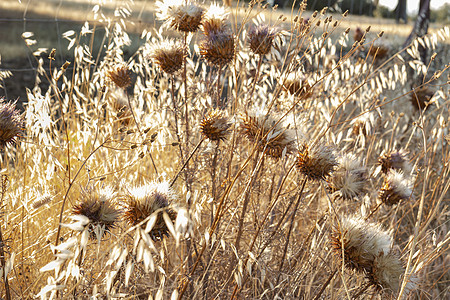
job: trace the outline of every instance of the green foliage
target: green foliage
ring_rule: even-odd
[[[447,3],[435,10],[431,10],[430,17],[430,21],[432,22],[441,23],[446,25],[450,24],[450,3]]]
[[[388,18],[393,19],[395,18],[395,14],[393,10],[391,10],[387,7],[382,5],[378,5],[376,9],[374,11],[374,17],[379,18]]]

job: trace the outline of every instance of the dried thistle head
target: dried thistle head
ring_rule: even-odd
[[[248,40],[250,48],[254,54],[264,55],[268,54],[271,50],[274,40],[278,33],[276,29],[265,24],[259,24],[261,25],[251,27],[248,33]]]
[[[210,140],[215,141],[225,140],[227,135],[229,134],[229,129],[231,124],[227,118],[222,111],[218,110],[213,110],[201,121],[200,126],[200,130],[203,135]]]
[[[336,196],[345,200],[350,200],[358,197],[362,195],[366,192],[367,178],[367,170],[355,156],[351,154],[346,154],[338,158],[338,166],[336,169],[328,179],[328,189]]]
[[[415,108],[417,110],[422,110],[424,109],[431,104],[429,100],[433,97],[434,93],[431,89],[426,86],[422,86],[413,90],[412,94],[411,92],[410,100],[412,104]]]
[[[14,145],[18,136],[19,136],[22,131],[23,123],[22,117],[19,112],[16,108],[15,103],[7,102],[9,103],[4,103],[4,98],[0,98],[0,148],[4,148],[8,145]]]
[[[366,222],[365,220],[355,217],[343,217],[340,221],[335,223],[332,229],[331,240],[331,246],[340,261],[344,260],[346,267],[364,273],[370,272],[375,258],[381,254],[390,252],[392,243],[392,239],[389,233],[382,230],[380,225]]]
[[[370,47],[368,54],[376,59],[382,59],[386,58],[390,50],[390,47],[387,45],[380,43],[375,44],[374,42],[374,46]]]
[[[167,21],[167,25],[179,31],[184,32],[193,32],[197,31],[201,23],[204,12],[204,9],[200,6],[191,1],[167,0],[155,2],[158,9],[157,15],[158,19]]]
[[[411,167],[409,163],[408,154],[405,150],[402,149],[398,151],[387,152],[383,153],[378,159],[378,163],[381,167],[381,171],[386,174],[392,169],[395,170],[401,170],[405,172],[409,172],[411,171]]]
[[[289,129],[280,122],[277,119],[260,112],[250,113],[247,112],[241,116],[241,131],[251,143],[256,143],[259,151],[263,151],[270,156],[276,159],[278,159],[282,157],[284,150],[288,154],[292,153],[294,150],[295,139],[291,134]]]
[[[95,238],[95,231],[96,227],[100,227],[105,231],[109,231],[115,227],[115,223],[120,220],[121,211],[117,207],[116,201],[117,195],[110,187],[101,189],[95,188],[89,188],[82,191],[78,204],[74,205],[71,212],[75,215],[81,215],[87,217],[89,220],[91,238]]]
[[[297,159],[296,166],[301,173],[305,175],[308,179],[313,180],[319,180],[324,179],[329,176],[334,169],[338,164],[338,163],[331,147],[322,144],[318,144],[311,146],[305,143],[304,143],[300,149],[298,153]]]
[[[295,96],[304,98],[305,99],[309,98],[312,94],[312,89],[311,85],[307,82],[306,77],[301,71],[295,71],[297,72],[292,72],[288,73],[286,77],[283,79],[282,83],[284,90]]]
[[[127,98],[123,90],[119,89],[112,89],[114,90],[109,90],[106,97],[108,102],[108,111],[112,113],[116,117],[115,121],[124,126],[129,126],[133,121],[132,115]]]
[[[156,62],[163,71],[169,74],[173,74],[182,68],[184,60],[187,54],[185,47],[181,44],[172,40],[164,40],[152,46],[151,48],[149,57]]]
[[[364,33],[360,27],[357,27],[356,29],[353,37],[355,42],[361,42],[364,36]]]
[[[387,205],[392,205],[396,204],[400,201],[409,199],[412,195],[411,185],[409,181],[404,178],[403,173],[395,171],[396,170],[391,170],[386,176],[382,187],[378,195],[380,200]]]
[[[211,33],[201,42],[200,47],[200,53],[203,57],[209,64],[221,67],[230,63],[234,59],[235,55],[235,40],[233,34],[228,30],[224,30]]]
[[[381,254],[375,257],[370,270],[367,274],[369,281],[378,289],[382,290],[391,294],[396,294],[399,292],[405,272],[405,269],[402,262],[397,254],[392,251]],[[406,285],[405,291],[405,295],[416,288],[416,279],[413,275],[409,280]]]
[[[131,78],[130,74],[131,72],[127,66],[123,65],[119,65],[119,66],[114,67],[110,70],[107,72],[107,76],[109,79],[111,81],[119,88],[125,89],[131,85]]]
[[[162,183],[152,183],[130,189],[126,194],[124,200],[124,218],[130,225],[134,226],[140,223],[154,213],[158,211],[156,222],[149,234],[153,240],[161,240],[169,231],[163,217],[163,210],[167,213],[173,222],[176,218],[176,212],[168,206],[177,198],[167,182]]]
[[[202,21],[201,27],[204,34],[208,36],[212,34],[216,34],[219,32],[229,31],[228,26],[226,22],[228,15],[224,7],[218,5],[213,3],[206,12]]]

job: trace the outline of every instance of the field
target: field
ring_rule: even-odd
[[[322,11],[274,10],[254,2],[228,8],[207,4],[143,1],[63,1],[49,0],[27,3],[9,0],[0,2],[1,77],[0,130],[1,162],[0,211],[0,299],[446,299],[450,297],[449,205],[450,169],[449,94],[450,28],[432,23],[428,34],[403,47],[413,24],[399,25],[391,21]],[[425,64],[420,58],[425,48]]]

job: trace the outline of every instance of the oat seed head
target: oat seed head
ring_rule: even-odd
[[[259,151],[263,151],[270,156],[276,159],[281,158],[285,149],[287,154],[291,154],[294,150],[295,142],[295,137],[290,129],[281,122],[280,121],[277,125],[278,119],[259,111],[253,112],[246,112],[240,116],[241,125],[240,125],[242,134],[252,143],[257,143]]]
[[[13,145],[16,143],[16,139],[22,131],[23,123],[23,119],[18,110],[16,110],[16,104],[10,102],[4,103],[5,99],[0,97],[0,149],[2,149],[9,145]]]
[[[154,182],[143,185],[134,187],[128,190],[124,198],[124,218],[130,225],[134,226],[140,223],[157,211],[159,210],[155,225],[149,233],[153,240],[161,240],[169,231],[163,217],[162,210],[164,210],[173,222],[176,218],[176,212],[168,206],[177,199],[175,193],[169,186],[169,182],[158,183]]]
[[[384,203],[390,206],[396,204],[400,201],[409,199],[412,195],[411,185],[410,181],[405,178],[404,177],[403,173],[395,170],[390,170],[386,176],[382,187],[379,193],[379,199]]]
[[[203,135],[210,140],[215,141],[225,140],[229,133],[231,124],[228,119],[222,111],[218,110],[214,110],[204,117],[200,124],[200,130]]]
[[[306,143],[304,143],[300,148],[298,153],[296,165],[299,171],[306,176],[311,180],[317,180],[326,179],[331,173],[338,164],[338,163],[331,147],[321,143],[311,146]]]
[[[309,98],[312,94],[312,90],[311,86],[307,81],[306,77],[303,72],[299,71],[294,71],[296,72],[292,72],[288,73],[284,79],[282,79],[282,82],[284,90],[295,96],[299,97],[303,97],[305,99]]]
[[[188,53],[182,44],[172,40],[165,39],[161,41],[152,45],[149,52],[149,56],[152,60],[158,64],[162,71],[172,75],[181,69],[183,65],[184,59]]]
[[[204,12],[203,8],[192,1],[168,0],[165,0],[156,2],[157,9],[157,13],[156,15],[158,19],[166,21],[165,26],[171,27],[179,31],[184,32],[193,32],[197,31],[201,23]]]

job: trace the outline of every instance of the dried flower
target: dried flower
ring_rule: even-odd
[[[411,171],[411,167],[409,163],[409,160],[407,156],[407,152],[404,150],[399,150],[399,151],[383,153],[378,159],[378,163],[381,167],[381,171],[386,174],[392,169],[397,170],[401,170],[405,172],[409,172]]]
[[[405,269],[402,262],[398,256],[392,250],[388,253],[376,256],[373,262],[371,270],[366,274],[369,280],[376,288],[384,290],[382,291],[389,292],[395,294],[399,292],[405,272]],[[416,285],[416,279],[414,276],[407,282],[405,290],[405,296],[411,291],[415,289]]]
[[[33,201],[31,205],[33,209],[37,209],[49,203],[53,200],[53,196],[49,193],[45,193],[41,195],[40,195]]]
[[[322,144],[318,144],[313,146],[309,146],[308,144],[304,143],[299,151],[296,165],[299,171],[312,180],[316,180],[325,179],[334,169],[338,164],[331,148],[331,147]]]
[[[182,68],[184,60],[187,54],[185,47],[179,43],[175,42],[171,40],[164,40],[152,46],[149,56],[158,64],[163,71],[169,74],[173,74]]]
[[[16,103],[10,103],[12,102],[5,103],[4,98],[0,98],[0,148],[4,148],[8,145],[14,145],[17,137],[18,137],[22,130],[23,122],[22,117],[16,109]]]
[[[262,151],[276,159],[281,158],[284,150],[288,155],[294,151],[294,145],[295,141],[293,136],[290,134],[290,130],[280,122],[277,124],[278,120],[259,112],[250,114],[247,112],[241,116],[241,132],[247,137],[249,141],[258,145],[258,150]]]
[[[434,92],[426,86],[422,86],[413,90],[411,94],[410,100],[413,106],[418,110],[422,110],[426,108],[427,106],[431,104],[430,101],[434,94]]]
[[[269,53],[272,47],[274,39],[278,33],[276,29],[265,24],[261,24],[255,27],[251,27],[248,33],[248,40],[250,45],[250,49],[256,54],[265,55]]]
[[[134,226],[140,223],[154,213],[158,212],[157,218],[155,224],[149,234],[153,240],[161,240],[163,236],[168,235],[168,229],[162,215],[164,210],[173,222],[176,218],[176,212],[169,208],[169,204],[176,200],[176,197],[168,182],[164,182],[162,183],[152,183],[130,189],[126,195],[124,205],[125,207],[124,218],[130,225]]]
[[[211,33],[207,35],[205,40],[201,42],[200,47],[200,53],[207,62],[213,65],[221,67],[230,63],[234,59],[235,53],[235,42],[233,34],[227,30],[223,30],[225,31],[220,31]]]
[[[124,65],[120,65],[122,66],[118,66],[107,72],[107,77],[119,88],[120,88],[124,89],[131,85],[131,82],[130,71],[128,67]]]
[[[375,258],[384,253],[389,253],[391,249],[392,239],[389,233],[382,230],[380,225],[367,222],[360,218],[354,217],[344,217],[338,223],[333,226],[331,237],[331,245],[339,259],[344,261],[345,265],[349,268],[357,271],[366,273],[371,271]]]
[[[225,139],[229,132],[229,129],[231,125],[227,117],[224,116],[223,111],[215,110],[210,113],[201,121],[200,126],[200,130],[203,135],[210,140],[215,141],[225,140]]]
[[[226,22],[227,16],[228,18],[228,13],[226,13],[225,8],[217,5],[213,3],[210,7],[205,14],[201,25],[203,33],[207,36],[212,34],[216,34],[219,32],[229,31],[228,26]]]
[[[361,42],[364,36],[364,32],[362,31],[360,27],[357,27],[354,34],[354,41],[357,42]]]
[[[375,57],[375,59],[381,59],[385,58],[388,54],[390,49],[390,47],[384,44],[379,43],[377,44],[375,46],[375,44],[371,47],[370,48],[368,54],[371,56]]]
[[[179,31],[184,32],[193,32],[197,31],[201,23],[204,12],[203,8],[195,4],[191,1],[169,0],[165,0],[156,2],[156,6],[158,7],[157,18],[161,20],[167,20],[166,25],[167,25]]]
[[[409,199],[412,195],[412,191],[410,187],[411,186],[408,180],[404,179],[403,174],[394,170],[390,170],[385,179],[382,187],[379,193],[379,199],[384,203],[388,205],[393,205],[398,203],[399,201]]]
[[[91,238],[95,238],[96,227],[100,227],[103,231],[109,231],[113,228],[120,217],[121,211],[117,208],[116,201],[117,194],[109,187],[101,189],[95,188],[89,188],[82,191],[78,204],[74,205],[72,210],[73,214],[85,216],[89,219],[90,233],[91,231]]]
[[[283,88],[291,94],[296,96],[305,99],[309,98],[312,94],[312,90],[311,85],[307,82],[306,77],[302,72],[298,71],[294,72],[288,73],[286,77],[282,80]]]
[[[343,199],[348,200],[359,197],[366,191],[367,179],[367,172],[366,168],[362,166],[359,160],[353,154],[346,154],[338,158],[338,166],[328,180],[328,188],[334,195]]]

